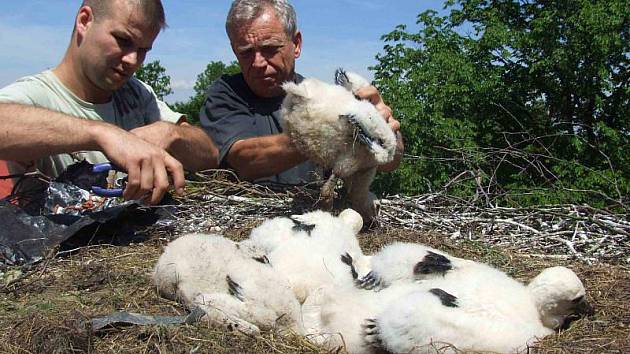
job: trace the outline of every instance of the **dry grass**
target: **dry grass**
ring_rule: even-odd
[[[115,247],[109,246],[86,248],[74,255],[50,260],[27,277],[7,288],[0,295],[0,352],[15,353],[153,352],[158,353],[203,352],[224,353],[314,353],[322,351],[297,336],[282,338],[270,332],[256,338],[214,329],[203,323],[187,326],[136,326],[93,333],[85,325],[87,318],[111,313],[119,310],[146,314],[180,315],[186,312],[181,305],[158,297],[151,283],[149,274],[166,241],[155,237],[143,243]],[[623,266],[570,264],[585,282],[589,301],[595,306],[596,314],[589,318],[578,321],[568,330],[546,339],[538,345],[538,351],[545,353],[604,353],[630,353],[630,271]],[[401,240],[426,243],[457,255],[488,262],[523,280],[529,279],[541,269],[559,263],[539,258],[530,258],[505,250],[490,248],[474,242],[455,244],[439,234],[421,234],[380,229],[361,235],[362,244],[370,252],[394,240]],[[228,236],[240,240],[251,226]]]
[[[66,256],[49,259],[39,264],[25,276],[7,286],[3,286],[0,279],[0,353],[87,353],[92,352],[149,353],[313,353],[325,352],[298,336],[281,337],[273,332],[254,337],[235,332],[228,332],[211,327],[206,323],[176,326],[135,326],[111,328],[103,331],[91,331],[88,319],[120,311],[172,316],[185,314],[186,310],[179,304],[159,297],[150,281],[150,273],[170,234],[154,230],[145,242],[120,246],[92,246]],[[360,235],[360,240],[366,252],[370,253],[395,240],[425,243],[455,255],[489,263],[525,282],[547,266],[564,265],[571,267],[585,283],[588,301],[595,306],[595,315],[573,323],[570,329],[546,338],[534,348],[537,353],[630,353],[630,269],[623,265],[596,264],[592,265],[553,258],[530,257],[515,250],[492,247],[477,241],[454,240],[442,234],[395,229],[379,228]],[[243,220],[237,228],[232,227],[223,234],[235,240],[242,240],[257,223],[250,220]]]

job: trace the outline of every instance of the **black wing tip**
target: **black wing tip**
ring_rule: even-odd
[[[443,305],[447,307],[448,307],[456,308],[460,306],[457,303],[458,298],[455,296],[441,289],[438,288],[434,288],[429,290],[429,292],[438,297]]]
[[[349,81],[349,79],[346,72],[343,68],[340,67],[336,69],[335,74],[335,81],[336,85],[345,86]]]
[[[340,256],[342,262],[350,267],[351,274],[354,280],[356,281],[358,277],[358,273],[354,265],[352,256],[347,252],[346,253],[341,255],[341,258]]]
[[[382,351],[384,348],[383,342],[380,336],[380,331],[378,321],[375,319],[369,319],[369,318],[363,321],[362,328],[363,332],[365,336],[366,341],[372,348],[377,349]]]
[[[235,297],[241,301],[244,301],[244,298],[242,294],[242,290],[241,286],[237,283],[228,275],[226,275],[226,281],[228,285],[228,290],[230,294],[231,295]]]
[[[307,224],[296,219],[293,218],[289,218],[293,221],[294,225],[292,228],[293,231],[297,231],[298,232],[303,231],[307,233],[310,237],[312,231],[313,231],[316,226],[315,224]]]
[[[440,274],[444,276],[449,270],[452,270],[452,264],[450,260],[445,256],[431,251],[427,251],[427,253],[421,262],[419,262],[415,265],[413,270],[414,274],[419,275],[436,274]]]
[[[370,290],[379,289],[383,287],[383,283],[378,275],[374,271],[370,271],[369,273],[362,278],[355,281],[356,287],[366,290]]]
[[[260,263],[270,265],[270,262],[267,256],[265,255],[263,255],[259,257],[252,257],[252,259]]]

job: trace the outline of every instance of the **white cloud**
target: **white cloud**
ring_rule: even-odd
[[[171,82],[171,88],[174,90],[192,90],[194,87],[195,81],[193,80],[176,80]]]

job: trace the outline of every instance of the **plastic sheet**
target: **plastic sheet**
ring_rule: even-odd
[[[40,261],[45,255],[47,251],[66,242],[69,248],[84,245],[86,241],[82,234],[90,234],[87,238],[92,241],[98,238],[98,233],[107,234],[110,240],[114,237],[134,237],[138,229],[151,224],[169,215],[170,210],[163,208],[152,209],[142,207],[138,201],[124,201],[120,198],[109,198],[97,196],[88,189],[93,185],[103,185],[105,178],[101,175],[94,176],[91,170],[92,165],[86,162],[82,162],[69,167],[65,173],[39,190],[32,190],[0,200],[0,266],[30,264]],[[67,243],[71,238],[75,241]]]
[[[153,316],[127,312],[117,312],[107,316],[95,318],[91,320],[91,329],[96,332],[110,328],[114,328],[118,326],[141,325],[169,325],[192,324],[200,320],[205,313],[200,308],[194,308],[190,314],[181,316]]]

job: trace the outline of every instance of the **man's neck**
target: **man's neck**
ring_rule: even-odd
[[[80,67],[66,56],[59,65],[52,70],[55,75],[61,82],[65,86],[74,94],[79,98],[87,102],[95,104],[100,104],[109,102],[113,93],[104,91],[100,89],[90,82],[88,78],[84,75]]]

